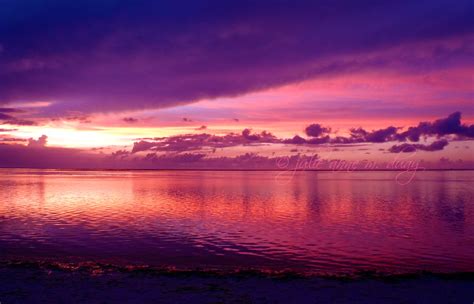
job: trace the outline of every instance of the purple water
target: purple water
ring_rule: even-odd
[[[474,171],[440,171],[418,172],[412,182],[403,186],[395,181],[396,172],[298,172],[294,177],[283,182],[272,172],[227,171],[223,172],[195,171],[80,171],[0,169],[0,260],[43,260],[61,262],[91,261],[117,264],[174,267],[180,269],[237,269],[246,268],[295,271],[308,273],[345,274],[366,270],[388,273],[402,273],[422,271],[447,272],[474,271]]]

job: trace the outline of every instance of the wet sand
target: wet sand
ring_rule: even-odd
[[[189,271],[155,270],[143,268],[125,268],[100,265],[84,265],[80,266],[31,263],[11,263],[0,266],[0,302],[5,304],[16,303],[431,303],[472,303],[474,296],[474,273],[452,274],[433,274],[427,273],[408,275],[398,275],[384,276],[367,273],[352,278],[344,277],[307,277],[289,273],[266,273],[251,271],[241,271],[233,273],[219,273],[207,271]]]

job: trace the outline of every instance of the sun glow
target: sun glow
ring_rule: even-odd
[[[134,141],[144,138],[164,137],[179,134],[183,132],[182,128],[141,128],[119,127],[114,128],[106,127],[94,127],[81,129],[79,128],[68,126],[59,127],[55,126],[44,126],[40,127],[34,126],[25,126],[11,133],[12,136],[25,139],[32,138],[38,138],[43,135],[48,136],[48,146],[54,147],[79,148],[88,148],[114,146],[128,147],[132,145]]]

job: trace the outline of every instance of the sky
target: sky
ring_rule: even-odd
[[[425,168],[474,169],[474,5],[471,1],[126,1],[0,0],[0,166],[44,168],[211,169],[315,169],[318,159],[324,169],[345,168],[356,163],[357,169],[389,169],[416,165]]]

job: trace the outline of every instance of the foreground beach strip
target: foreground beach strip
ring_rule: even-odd
[[[433,303],[471,303],[474,289],[474,273],[455,273],[445,274],[427,273],[386,275],[369,272],[362,272],[349,276],[304,275],[288,272],[273,272],[253,270],[241,270],[229,272],[221,272],[210,270],[190,270],[156,269],[140,266],[119,266],[90,263],[73,264],[32,262],[9,262],[0,264],[0,300],[4,303],[202,303]]]

